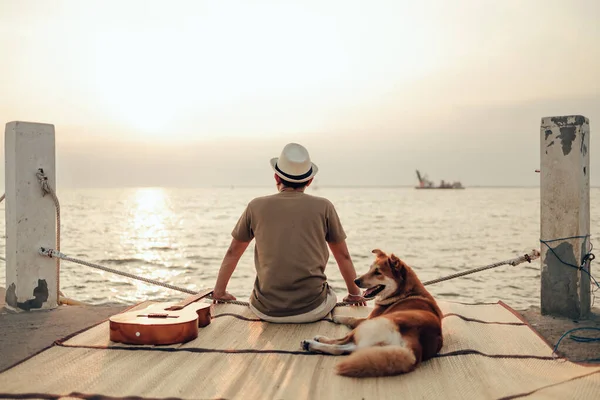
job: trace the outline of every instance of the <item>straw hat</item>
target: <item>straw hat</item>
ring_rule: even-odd
[[[272,168],[279,177],[289,182],[300,183],[308,181],[315,176],[318,171],[318,166],[311,162],[309,154],[306,148],[299,144],[295,143],[288,143],[283,149],[279,158],[272,158],[270,161]]]

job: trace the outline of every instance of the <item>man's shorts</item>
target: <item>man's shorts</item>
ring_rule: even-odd
[[[324,318],[333,310],[337,302],[337,297],[334,291],[329,286],[327,296],[325,301],[315,309],[305,313],[291,316],[279,317],[272,317],[264,314],[259,311],[250,304],[249,308],[256,316],[262,320],[274,323],[306,323],[315,322]]]

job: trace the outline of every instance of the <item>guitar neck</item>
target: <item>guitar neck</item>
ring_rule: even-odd
[[[169,310],[179,310],[184,308],[190,304],[195,302],[212,294],[213,290],[211,289],[206,289],[198,293],[189,297],[174,305],[170,307],[169,306]]]

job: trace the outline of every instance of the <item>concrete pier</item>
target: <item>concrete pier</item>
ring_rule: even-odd
[[[575,319],[584,319],[590,314],[590,289],[589,262],[584,263],[585,270],[580,269],[584,257],[590,250],[590,243],[589,148],[590,133],[588,119],[578,115],[543,118],[541,122],[541,154],[540,158],[541,172],[541,290],[541,313]]]
[[[38,252],[39,247],[54,247],[56,240],[56,223],[55,206],[50,196],[43,196],[43,191],[36,175],[38,169],[42,169],[51,187],[56,188],[55,171],[55,134],[54,125],[16,121],[6,124],[5,137],[5,181],[6,193],[5,206],[6,220],[6,305],[21,310],[48,309],[57,307],[58,292],[57,287],[57,272],[56,261],[50,258],[41,257]]]
[[[51,310],[41,310],[37,312],[15,312],[4,308],[5,289],[0,286],[0,371],[50,346],[57,340],[105,320],[110,316],[121,312],[129,306],[123,305],[87,306],[61,306]]]

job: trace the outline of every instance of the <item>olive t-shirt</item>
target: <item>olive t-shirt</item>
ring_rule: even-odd
[[[336,243],[345,240],[346,236],[334,206],[329,200],[295,191],[283,191],[276,194],[254,199],[249,203],[232,232],[233,239],[248,242],[256,238],[254,255],[256,272],[256,278],[250,302],[261,313],[275,317],[297,315],[313,310],[326,300],[327,292],[327,281],[324,272],[329,256],[327,242]]]

